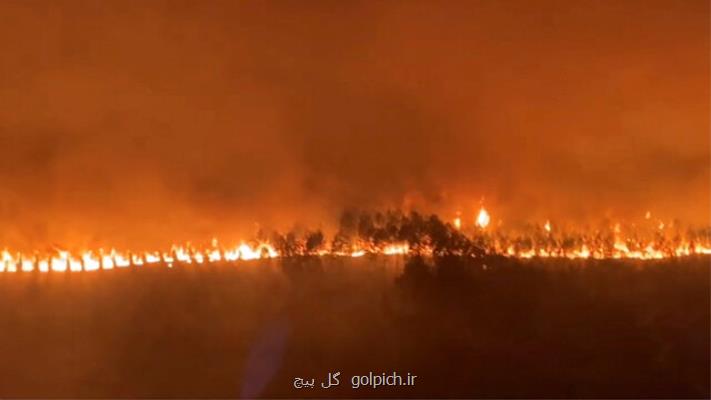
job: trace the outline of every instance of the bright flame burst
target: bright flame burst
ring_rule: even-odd
[[[652,221],[649,211],[644,216],[654,233],[651,239],[641,239],[637,231],[625,231],[620,223],[611,224],[608,233],[567,233],[559,228],[554,231],[550,220],[546,220],[542,226],[544,233],[519,235],[494,231],[485,231],[491,220],[489,212],[482,207],[474,219],[474,225],[467,231],[458,212],[450,227],[459,234],[484,244],[483,254],[525,259],[534,257],[580,259],[637,259],[642,260],[659,259],[697,255],[711,255],[711,244],[709,238],[687,237],[671,233],[671,224],[666,225],[661,221]],[[232,247],[221,247],[214,238],[211,245],[204,248],[196,248],[189,246],[173,246],[167,251],[146,251],[140,252],[97,249],[74,253],[63,249],[44,252],[23,253],[6,250],[0,252],[0,272],[73,272],[121,269],[154,265],[168,266],[214,264],[282,257],[274,245],[267,242],[244,242]],[[389,256],[415,254],[435,254],[434,247],[426,241],[413,246],[405,241],[376,245],[371,241],[354,241],[349,251],[335,250],[327,245],[300,254],[315,256],[331,256],[360,257],[370,254]]]
[[[481,207],[475,221],[476,225],[482,229],[486,228],[489,225],[490,221],[490,216],[488,212],[482,207]]]

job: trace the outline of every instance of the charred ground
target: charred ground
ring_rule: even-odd
[[[0,397],[295,397],[646,397],[709,397],[709,257],[694,257],[659,261],[515,260],[496,257],[468,258],[447,255],[433,258],[365,257],[357,259],[308,256],[211,266],[154,267],[79,274],[5,274],[0,277],[0,352]],[[419,376],[415,387],[352,390],[347,377],[370,372],[411,372]],[[294,390],[292,384],[295,377],[323,378],[333,370],[341,370],[344,378],[339,389]]]

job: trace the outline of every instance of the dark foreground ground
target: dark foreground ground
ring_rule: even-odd
[[[74,274],[1,274],[0,279],[0,397],[500,397],[635,397],[648,398],[709,397],[709,257],[645,264],[622,262],[516,262],[504,260],[444,260],[435,267],[394,258],[267,261],[215,267],[153,268]],[[414,386],[353,389],[351,376],[371,373],[417,374]],[[339,387],[294,389],[294,378],[314,378],[317,387],[329,372],[341,371]]]

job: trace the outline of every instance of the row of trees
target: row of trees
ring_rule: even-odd
[[[314,255],[324,251],[340,254],[348,254],[354,251],[377,252],[392,244],[407,244],[410,254],[479,256],[489,253],[504,253],[510,248],[517,252],[524,252],[533,249],[545,249],[555,252],[568,252],[585,245],[591,250],[606,254],[614,251],[616,245],[621,241],[632,251],[643,249],[652,243],[655,249],[672,252],[682,244],[708,244],[711,240],[711,230],[667,231],[656,230],[651,236],[632,231],[620,236],[614,229],[596,230],[590,232],[558,231],[549,232],[538,226],[533,226],[527,229],[508,232],[474,229],[465,234],[435,215],[425,215],[415,212],[406,213],[396,210],[370,212],[359,210],[348,210],[341,214],[337,231],[330,241],[320,230],[293,231],[283,234],[276,232],[266,237],[279,253],[287,257],[294,256]]]
[[[444,222],[435,215],[423,215],[416,212],[404,213],[400,211],[370,212],[355,210],[347,210],[341,216],[338,230],[329,244],[322,231],[289,232],[285,234],[275,233],[271,235],[270,240],[278,252],[284,256],[311,255],[328,248],[333,253],[349,253],[355,250],[372,251],[381,250],[387,246],[396,243],[407,245],[411,253],[431,252],[435,255],[456,255],[475,256],[484,254],[485,247],[483,242],[471,239],[454,228],[451,224]]]

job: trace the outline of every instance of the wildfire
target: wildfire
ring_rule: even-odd
[[[567,232],[559,228],[554,232],[549,219],[542,226],[545,233],[541,235],[540,227],[530,232],[499,232],[500,227],[485,231],[490,222],[489,212],[482,207],[475,218],[475,229],[463,231],[459,213],[453,225],[441,223],[441,228],[431,228],[435,219],[400,216],[394,219],[395,223],[386,227],[373,227],[369,232],[379,229],[381,233],[374,233],[369,237],[360,233],[328,242],[320,233],[309,240],[293,240],[287,244],[267,241],[242,242],[233,246],[223,247],[214,239],[206,248],[173,245],[168,251],[126,251],[97,249],[76,252],[60,249],[44,252],[23,253],[6,250],[0,252],[0,272],[76,272],[148,267],[152,265],[200,265],[297,256],[332,256],[361,257],[369,254],[391,256],[418,254],[423,255],[449,254],[473,256],[496,255],[515,258],[624,259],[650,260],[697,255],[711,255],[711,232],[681,235],[675,223],[676,234],[672,232],[672,226],[658,226],[646,237],[636,230],[636,225],[613,224],[604,232]],[[382,238],[388,231],[391,238]]]

